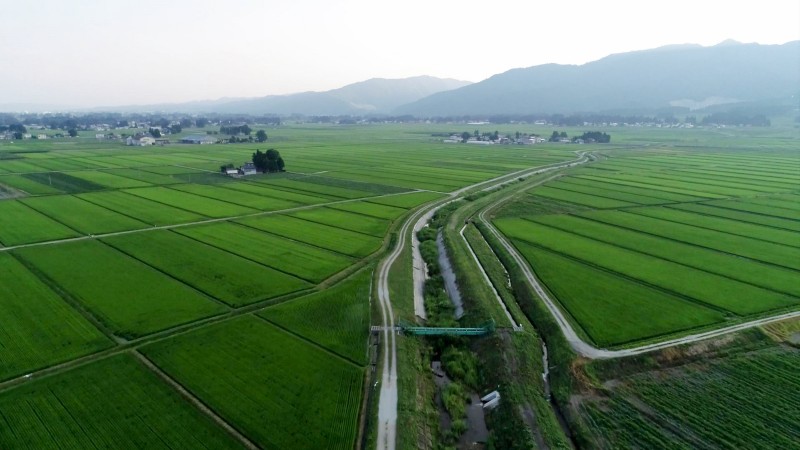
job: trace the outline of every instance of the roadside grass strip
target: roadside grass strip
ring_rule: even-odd
[[[188,184],[172,185],[170,188],[189,193],[222,201],[229,203],[252,208],[263,211],[269,211],[293,208],[302,204],[269,196],[258,195],[251,193],[210,185]]]
[[[533,190],[530,194],[557,200],[600,209],[625,207],[632,206],[636,206],[637,204],[594,195],[554,188],[547,186],[543,186]]]
[[[106,188],[114,189],[131,188],[151,186],[150,183],[121,176],[115,175],[109,172],[99,171],[80,171],[68,172],[71,176],[104,186]]]
[[[110,191],[107,192],[80,194],[77,197],[92,203],[139,220],[153,226],[159,226],[192,222],[203,220],[208,218],[196,213],[166,205],[120,191]]]
[[[755,314],[776,309],[797,305],[798,299],[717,275],[651,256],[645,255],[591,239],[521,219],[496,219],[496,224],[501,231],[512,239],[524,241],[631,278],[655,287],[659,287],[697,301],[741,315]]]
[[[199,449],[223,449],[242,448],[240,444],[218,426],[187,402],[176,392],[131,356],[124,354],[105,359],[52,377],[48,377],[0,394],[0,444],[1,448],[125,449],[186,448]]]
[[[632,210],[624,211],[601,211],[580,214],[599,221],[679,241],[736,255],[793,269],[800,270],[800,249],[727,233],[664,220],[637,214]]]
[[[592,214],[581,216],[554,215],[550,216],[535,216],[525,219],[599,241],[682,264],[775,291],[794,296],[800,301],[800,285],[797,281],[798,273],[792,270],[774,266],[734,255],[672,240],[591,220]]]
[[[351,265],[355,261],[350,257],[267,233],[235,223],[227,222],[176,229],[179,233],[257,262],[316,284]]]
[[[308,288],[313,286],[300,279],[214,247],[166,230],[118,236],[103,239],[103,241],[123,252],[233,307],[238,307]]]
[[[355,445],[363,376],[362,369],[279,329],[265,321],[250,315],[207,327],[144,347],[143,352],[163,370],[192,392],[256,444],[266,449],[351,449]]]
[[[414,193],[371,199],[367,202],[402,208],[409,209],[430,201],[442,198],[442,194],[431,192],[416,192]]]
[[[537,276],[556,297],[561,304],[592,340],[596,344],[601,347],[618,345],[669,334],[724,321],[724,313],[631,281],[554,253],[517,240],[515,245],[530,264]]]
[[[327,206],[330,208],[357,213],[365,215],[379,218],[392,220],[400,216],[406,212],[406,209],[366,202],[354,202],[350,203],[342,203]]]
[[[111,346],[111,342],[97,329],[44,284],[9,253],[0,253],[0,325],[0,381],[98,351]]]
[[[17,201],[0,201],[0,241],[5,247],[31,243],[76,237],[80,234],[64,225]]]
[[[52,285],[86,307],[118,336],[129,339],[138,337],[224,312],[226,309],[195,290],[122,253],[98,241],[89,240],[53,246],[41,246],[20,249],[14,252],[51,281]]]
[[[309,221],[320,223],[371,235],[376,237],[383,238],[391,222],[387,220],[355,213],[323,207],[311,209],[303,210],[290,213],[290,216],[295,217]]]
[[[124,192],[150,200],[186,210],[209,217],[216,218],[229,217],[258,212],[257,210],[243,206],[204,197],[164,187],[153,187],[149,188],[143,188],[124,190]]]
[[[685,204],[677,204],[667,206],[671,209],[691,212],[708,216],[724,218],[743,224],[756,224],[766,226],[772,229],[787,230],[796,232],[800,232],[800,221],[768,216],[760,214],[712,206],[707,204],[695,203],[689,203]]]
[[[236,222],[270,233],[289,238],[304,243],[358,258],[368,256],[380,248],[382,242],[380,238],[344,229],[283,215],[272,215],[260,217],[254,217],[238,220]]]
[[[363,270],[351,278],[321,292],[313,294],[265,309],[259,315],[283,328],[287,329],[363,366],[367,364],[367,343],[369,338],[370,318],[370,291],[372,275],[372,270]]]
[[[744,223],[740,221],[714,217],[672,209],[662,208],[637,208],[630,211],[646,216],[723,232],[745,237],[771,242],[776,244],[794,247],[800,247],[800,232],[781,230],[766,226]]]
[[[30,195],[41,195],[63,193],[61,190],[46,184],[44,184],[21,175],[2,175],[0,178],[0,184],[2,184],[24,192]]]
[[[32,208],[86,235],[107,233],[145,228],[149,225],[142,222],[70,195],[36,197],[19,200]]]

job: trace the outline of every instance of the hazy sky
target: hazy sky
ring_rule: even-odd
[[[719,0],[620,1],[530,0],[453,1],[449,0],[67,0],[0,0],[0,104],[35,103],[81,106],[159,103],[325,90],[375,77],[394,78],[427,75],[477,81],[512,68],[548,63],[581,64],[614,53],[680,43],[712,45],[726,39],[774,45],[800,39],[800,2],[796,0],[723,1]]]

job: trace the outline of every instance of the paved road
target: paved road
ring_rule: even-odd
[[[527,281],[544,303],[558,324],[563,334],[573,350],[582,356],[593,359],[607,359],[631,356],[680,345],[691,343],[782,320],[795,317],[800,317],[800,311],[791,312],[779,315],[747,322],[710,331],[690,335],[678,338],[628,349],[614,350],[601,349],[593,346],[580,338],[555,302],[541,285],[531,269],[527,261],[518,253],[516,249],[494,226],[485,216],[486,212],[491,210],[504,201],[501,199],[480,212],[478,217],[509,253],[521,269]],[[551,180],[548,178],[526,188],[527,189]]]
[[[493,188],[512,181],[521,176],[527,176],[542,173],[559,168],[566,167],[588,161],[589,157],[580,153],[578,159],[536,168],[525,169],[471,185],[450,193],[448,197],[437,201],[422,208],[410,216],[401,227],[396,248],[379,265],[378,294],[382,317],[383,343],[383,366],[379,399],[377,448],[381,450],[394,450],[396,446],[396,428],[398,395],[397,391],[396,348],[394,317],[390,296],[388,279],[391,268],[405,247],[408,233],[412,225],[424,226],[436,210],[449,203],[457,200],[467,191],[487,185]],[[416,266],[414,270],[425,270]]]

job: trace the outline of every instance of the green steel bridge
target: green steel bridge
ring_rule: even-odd
[[[427,336],[438,336],[442,335],[457,336],[480,336],[490,334],[495,331],[495,322],[492,320],[479,327],[425,327],[413,325],[404,322],[400,322],[397,327],[395,327],[393,331],[401,332],[405,334]],[[372,332],[382,331],[383,327],[376,326],[372,327]]]

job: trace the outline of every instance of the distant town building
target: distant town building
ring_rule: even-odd
[[[180,142],[184,144],[212,144],[216,143],[216,139],[210,136],[206,135],[195,134],[193,135],[188,135],[180,139]]]
[[[147,136],[139,136],[135,137],[128,137],[126,140],[126,145],[131,146],[142,146],[155,145],[155,139],[151,137]]]

